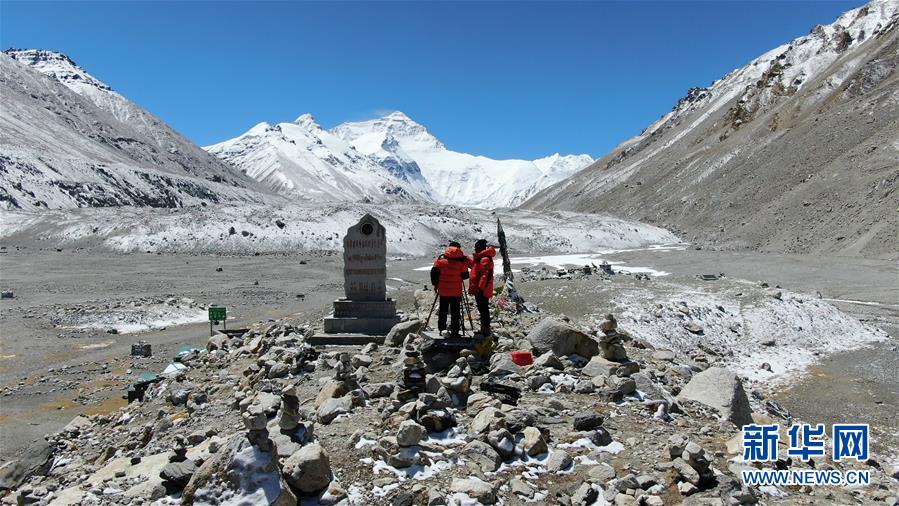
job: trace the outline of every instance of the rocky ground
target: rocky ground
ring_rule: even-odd
[[[143,400],[110,414],[76,418],[50,440],[53,456],[44,477],[35,476],[7,498],[19,502],[129,504],[160,502],[231,504],[270,502],[433,504],[507,503],[620,504],[741,504],[763,502],[889,503],[896,500],[896,481],[876,461],[867,463],[876,483],[866,488],[807,490],[741,487],[736,474],[747,465],[738,460],[739,434],[736,423],[782,421],[766,411],[760,394],[747,395],[737,375],[717,365],[717,357],[697,352],[689,359],[634,338],[608,318],[591,329],[536,315],[502,314],[498,327],[499,347],[489,361],[464,351],[460,357],[420,356],[416,320],[399,325],[384,346],[316,348],[305,343],[313,328],[291,321],[261,324],[236,337],[211,337],[205,350],[192,352],[181,360],[188,367],[149,387]],[[859,467],[822,460],[808,464],[783,461],[781,467],[824,469]],[[533,364],[522,368],[511,361],[509,351],[531,348],[537,357]],[[491,381],[520,389],[520,399],[492,392]]]
[[[237,503],[464,504],[468,503],[659,504],[775,503],[894,504],[899,490],[888,442],[895,426],[896,391],[885,378],[878,403],[857,405],[874,430],[874,460],[858,466],[821,459],[812,464],[818,469],[857,467],[871,470],[873,485],[859,488],[744,488],[739,483],[739,424],[749,420],[786,424],[785,415],[816,423],[800,407],[814,395],[784,397],[784,393],[809,388],[841,353],[864,353],[849,341],[839,350],[825,327],[835,326],[896,355],[896,342],[873,325],[845,315],[819,296],[727,277],[709,283],[681,273],[675,259],[648,264],[673,273],[663,277],[585,275],[582,270],[532,269],[519,275],[521,287],[535,313],[498,312],[498,347],[492,358],[422,356],[414,319],[430,301],[428,293],[415,293],[416,283],[391,280],[392,291],[408,318],[382,346],[314,347],[306,343],[338,286],[334,259],[309,257],[301,268],[318,274],[317,287],[282,286],[258,304],[282,309],[287,316],[266,318],[246,309],[242,315],[247,331],[231,337],[203,338],[203,326],[189,325],[133,335],[66,333],[54,343],[116,343],[82,352],[82,362],[40,370],[25,380],[9,374],[4,383],[3,411],[31,396],[45,399],[53,390],[78,392],[80,415],[42,445],[27,445],[29,455],[1,468],[5,482],[24,477],[24,484],[4,497],[7,502],[134,504],[154,502]],[[127,357],[125,343],[178,330],[204,347],[180,358],[185,367],[150,385],[142,403],[109,402],[141,371],[162,371],[180,345],[178,340],[162,341],[152,359]],[[753,328],[735,328],[741,311],[760,311],[759,318],[825,322],[808,339],[792,326],[776,329],[775,343],[766,345]],[[807,375],[797,380],[775,360],[746,360],[733,351],[751,345],[761,350],[812,350]],[[146,255],[142,269],[163,272],[155,262],[185,265],[184,269],[244,266],[244,272],[258,272],[258,258],[177,258]],[[392,262],[390,277],[415,281],[417,262]],[[60,312],[50,307],[24,320],[4,309],[4,329]],[[82,304],[63,288],[58,296],[74,308],[110,308],[114,303]],[[511,361],[510,351],[531,350],[536,363],[522,368]],[[491,381],[521,390],[517,400],[493,391]],[[247,288],[275,284],[275,278],[240,281]],[[173,280],[171,293],[202,300]],[[308,309],[297,312],[295,291],[308,296]],[[169,299],[121,295],[121,299],[164,303]],[[644,259],[636,252],[617,257],[635,264]],[[789,391],[775,386],[792,378],[800,383]],[[800,469],[813,465],[783,461],[776,465]],[[413,373],[421,367],[429,368],[417,382]],[[85,358],[95,352],[108,359]],[[13,348],[5,339],[3,354]],[[654,300],[640,298],[649,290]]]

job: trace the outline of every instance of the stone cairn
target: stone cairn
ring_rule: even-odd
[[[600,350],[604,359],[616,362],[624,362],[628,360],[627,354],[623,344],[622,335],[617,332],[617,321],[613,314],[608,314],[604,320],[600,323],[600,330],[603,334],[599,340]]]
[[[337,357],[337,362],[334,367],[334,379],[338,381],[346,381],[355,383],[355,377],[353,376],[354,370],[351,361],[351,356],[347,353],[340,353]]]
[[[177,463],[186,461],[187,459],[188,444],[184,437],[180,436],[175,436],[175,446],[173,449],[173,455],[169,457],[169,463]]]
[[[282,389],[281,398],[281,405],[279,422],[279,426],[281,433],[290,435],[294,433],[299,425],[300,419],[299,406],[300,408],[300,401],[298,397],[295,386],[291,385]]]
[[[418,350],[407,348],[405,351],[405,357],[403,361],[403,368],[400,374],[398,385],[400,388],[397,393],[397,397],[400,401],[413,399],[426,390],[426,369]]]
[[[250,443],[258,448],[262,451],[268,452],[272,450],[267,427],[267,418],[265,413],[261,406],[255,403],[250,405],[243,414],[243,419],[248,432],[247,437]]]
[[[466,357],[459,357],[444,377],[439,378],[441,384],[448,392],[455,406],[465,406],[471,387],[472,370]]]

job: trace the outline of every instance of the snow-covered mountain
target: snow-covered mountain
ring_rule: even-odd
[[[436,199],[442,203],[486,208],[509,207],[519,204],[538,191],[573,174],[593,162],[589,155],[554,155],[534,161],[522,160],[499,160],[450,150],[424,127],[401,112],[393,112],[383,117],[366,121],[344,123],[333,128],[334,134],[352,144],[359,152],[379,158],[390,157],[414,160],[430,185]]]
[[[794,252],[825,251],[843,254],[888,254],[897,250],[896,188],[899,181],[899,1],[877,0],[843,14],[831,24],[814,26],[811,32],[764,54],[704,88],[694,88],[667,113],[634,138],[628,139],[588,168],[543,191],[524,204],[526,208],[608,212],[682,231],[688,240],[724,248],[750,248]]]
[[[374,120],[344,123],[330,130],[323,130],[307,113],[292,123],[273,125],[261,123],[239,137],[205,148],[210,152],[234,165],[250,176],[282,194],[308,200],[362,200],[374,202],[403,200],[488,208],[515,206],[540,190],[575,173],[593,161],[588,155],[564,156],[557,154],[537,160],[498,160],[451,151],[423,127],[401,112],[394,112]]]
[[[424,202],[432,200],[430,187],[415,164],[404,159],[394,158],[375,159],[358,152],[350,144],[319,126],[311,115],[305,113],[296,120],[275,125],[259,123],[241,136],[204,148],[209,152],[241,169],[244,173],[281,194],[305,201],[363,201],[367,202],[414,201]]]
[[[10,49],[0,55],[0,158],[0,207],[26,209],[124,205],[171,207],[221,202],[266,202],[274,197],[259,184],[193,144],[161,121],[86,72],[60,52]]]

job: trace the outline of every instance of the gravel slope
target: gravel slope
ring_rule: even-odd
[[[816,27],[810,34],[773,50],[706,88],[695,88],[666,115],[638,136],[625,142],[577,175],[544,191],[524,204],[525,208],[606,212],[663,226],[693,242],[716,248],[896,258],[897,240],[896,188],[899,175],[899,24],[895,2],[877,1],[843,15],[835,24]]]

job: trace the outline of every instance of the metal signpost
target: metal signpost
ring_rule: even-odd
[[[210,325],[210,335],[214,335],[213,326],[221,322],[224,330],[227,330],[226,319],[226,307],[210,306],[208,309],[208,314]]]

